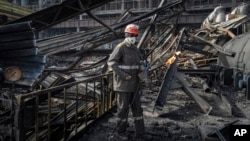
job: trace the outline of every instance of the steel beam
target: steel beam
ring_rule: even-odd
[[[161,110],[163,109],[165,103],[166,97],[170,88],[171,88],[171,82],[173,81],[175,72],[176,72],[176,66],[178,58],[178,56],[177,55],[175,62],[172,64],[170,66],[166,71],[165,76],[164,74],[164,78],[161,85],[157,98],[155,103],[154,110],[156,109]],[[184,27],[180,32],[178,36],[179,36],[178,40],[176,41],[176,45],[172,47],[173,49],[174,47],[175,51],[179,51],[181,48],[180,44],[179,44],[181,39],[182,39],[184,31],[185,31]]]
[[[152,16],[151,20],[148,27],[145,29],[143,34],[137,46],[137,48],[141,48],[141,47],[143,43],[147,37],[149,33],[153,23],[154,23],[158,16],[158,14],[154,14],[156,15]],[[159,5],[158,7],[160,7],[164,4],[165,0],[162,0]]]
[[[57,24],[74,17],[88,11],[90,11],[109,2],[114,1],[112,0],[66,0],[61,3],[62,4],[52,6],[39,11],[19,19],[6,24],[15,23],[16,23],[28,21],[32,21],[32,26],[35,30],[36,31],[40,31],[47,28]]]
[[[178,75],[176,75],[177,80],[183,85],[183,89],[189,97],[193,99],[204,113],[207,114],[209,114],[212,109],[212,106],[211,106],[202,98],[191,89],[190,88],[188,85],[188,84],[180,75],[179,73]]]

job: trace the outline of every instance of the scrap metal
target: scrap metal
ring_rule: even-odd
[[[34,140],[60,138],[68,141],[78,134],[91,123],[111,108],[115,99],[112,90],[112,78],[111,74],[100,75],[100,71],[109,53],[102,53],[98,58],[96,53],[98,47],[105,44],[122,38],[122,34],[120,31],[126,24],[133,22],[149,22],[149,17],[159,13],[165,13],[165,16],[159,15],[162,19],[158,19],[151,23],[152,25],[160,21],[158,20],[167,21],[181,13],[184,9],[182,5],[182,0],[167,3],[156,9],[138,16],[134,16],[127,20],[122,19],[110,26],[92,30],[84,33],[78,33],[50,38],[36,41],[38,49],[38,53],[45,55],[50,62],[46,62],[46,67],[41,75],[34,85],[34,91],[21,93],[15,93],[13,102],[16,102],[14,114],[9,114],[10,109],[6,112],[11,121],[1,124],[0,128],[6,129],[6,127],[15,128],[14,134],[4,129],[4,133],[0,132],[0,136],[4,138],[10,137],[20,141],[25,140]],[[21,21],[31,21],[31,26],[34,32],[40,31],[78,14],[84,12],[88,12],[97,7],[109,1],[70,1],[66,0],[59,5],[52,6],[52,8],[44,9],[28,16],[7,24],[15,24]],[[88,64],[83,63],[89,57],[88,54],[97,57]],[[75,6],[84,3],[86,9]],[[140,30],[144,30],[148,25],[142,24]],[[16,91],[15,87],[8,89],[11,91]],[[157,45],[162,45],[162,43],[155,43],[155,49]],[[53,58],[60,58],[57,63]],[[57,131],[64,132],[58,136]],[[166,44],[165,38],[161,40]],[[115,31],[117,35],[112,32]],[[2,107],[4,104],[0,103]],[[54,20],[48,20],[52,18]],[[108,50],[110,53],[112,50]]]
[[[112,87],[112,74],[107,74],[99,75],[106,72],[104,69],[107,58],[112,49],[104,49],[97,55],[98,47],[103,45],[123,38],[122,29],[129,23],[134,22],[140,24],[140,31],[145,31],[138,47],[145,50],[144,58],[148,61],[150,66],[149,73],[154,73],[158,71],[164,75],[159,81],[161,84],[155,104],[155,109],[161,109],[163,108],[172,83],[176,77],[181,85],[182,83],[185,93],[195,101],[204,114],[208,114],[212,111],[212,106],[190,88],[186,80],[178,75],[173,75],[177,72],[184,72],[184,74],[207,77],[206,82],[212,81],[213,85],[219,87],[221,80],[221,76],[226,75],[225,77],[234,76],[231,81],[239,91],[243,86],[247,88],[248,97],[250,97],[250,79],[247,74],[249,71],[244,63],[248,59],[246,54],[248,43],[247,41],[248,33],[240,35],[233,32],[231,29],[236,29],[247,23],[248,19],[247,16],[235,16],[236,18],[216,24],[212,23],[206,24],[202,28],[191,33],[187,30],[183,29],[177,35],[173,32],[177,29],[175,24],[166,24],[171,20],[177,20],[179,15],[184,9],[182,5],[182,0],[165,3],[162,1],[158,8],[149,12],[130,17],[130,19],[122,19],[129,15],[125,12],[117,22],[111,25],[102,24],[104,27],[87,31],[38,40],[37,43],[39,53],[47,56],[49,60],[39,80],[35,84],[37,90],[27,93],[15,94],[16,100],[15,111],[14,115],[10,114],[12,106],[13,99],[8,98],[9,92],[1,93],[0,96],[7,100],[7,110],[3,110],[1,116],[9,117],[6,123],[4,119],[0,118],[0,128],[5,129],[8,127],[15,128],[15,138],[21,141],[26,140],[52,139],[57,135],[58,130],[64,133],[60,135],[60,139],[69,140],[78,134],[91,123],[111,108],[115,99]],[[92,1],[74,0],[70,1],[66,0],[61,4],[38,12],[13,22],[14,23],[28,20],[32,21],[31,27],[34,27],[35,31],[40,31],[78,14],[85,12],[97,21],[102,22],[89,11],[110,1]],[[166,65],[167,60],[175,55],[176,51],[181,51],[181,55],[176,56],[175,62],[167,66]],[[52,19],[40,15],[45,13],[53,16],[53,21],[47,19]],[[208,66],[213,63],[210,69],[199,69],[200,66]],[[13,137],[12,130],[4,131],[5,134]],[[198,66],[196,70],[190,69],[194,64]],[[242,47],[237,49],[234,45],[236,43]],[[159,25],[158,29],[153,29],[154,25]],[[8,91],[17,91],[14,87]],[[231,64],[238,57],[237,63]],[[10,121],[14,119],[14,126]],[[151,37],[146,36],[151,32]],[[65,11],[71,11],[68,13],[62,12]],[[163,26],[161,22],[166,22]],[[0,102],[0,106],[5,105]],[[191,58],[194,62],[190,63]],[[231,82],[226,85],[232,85]],[[218,64],[214,65],[217,60]],[[91,58],[93,55],[95,59]]]
[[[166,97],[166,96],[168,93],[169,88],[170,90],[172,79],[173,81],[176,70],[176,66],[178,58],[178,56],[174,63],[170,65],[168,69],[166,69],[166,70],[163,81],[162,82],[157,98],[155,104],[155,108],[159,109],[160,110],[162,109],[165,103]],[[185,30],[186,29],[182,29],[177,37],[179,38],[177,39],[176,37],[177,41],[176,39],[176,44],[175,44],[169,47],[173,48],[174,52],[179,51],[180,51],[181,47],[179,44],[180,40],[182,40],[183,34]]]

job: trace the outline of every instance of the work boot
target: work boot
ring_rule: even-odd
[[[135,139],[135,141],[151,141],[152,140],[152,136],[148,134],[144,134],[141,136],[137,136]]]

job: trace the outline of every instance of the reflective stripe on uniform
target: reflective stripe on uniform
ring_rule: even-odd
[[[138,65],[134,66],[122,65],[117,66],[122,69],[139,69],[140,67]]]
[[[140,117],[134,117],[134,120],[142,120],[143,118],[143,116],[138,116]]]
[[[111,66],[115,64],[117,62],[111,61],[107,63],[109,67],[110,66]]]

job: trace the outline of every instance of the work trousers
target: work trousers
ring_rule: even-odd
[[[143,117],[143,110],[141,107],[140,95],[139,93],[125,92],[117,92],[117,101],[118,113],[117,115],[119,119],[117,124],[117,131],[118,133],[122,133],[125,132],[128,125],[127,121],[128,119],[129,108],[131,107],[132,113],[134,118],[135,130],[135,135],[138,137],[143,136],[143,135],[145,132],[145,127]]]

